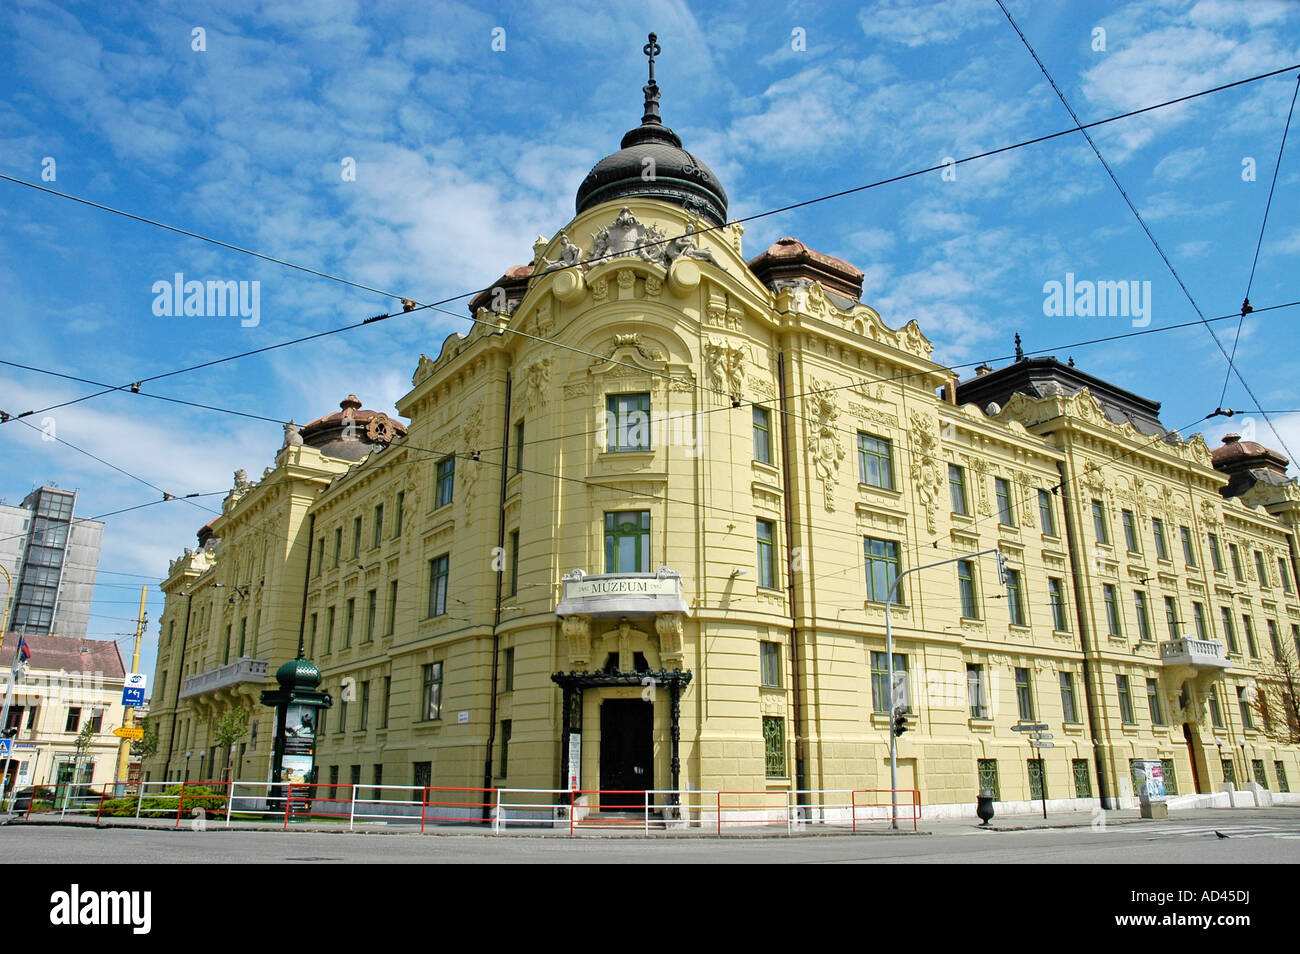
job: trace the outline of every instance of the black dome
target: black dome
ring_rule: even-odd
[[[641,124],[624,135],[620,150],[597,163],[578,188],[575,205],[577,214],[598,203],[633,198],[651,198],[674,203],[718,226],[726,225],[727,196],[719,180],[707,166],[682,147],[680,138],[659,119],[659,90],[654,78],[654,55],[660,51],[652,34],[644,52],[650,57],[650,82],[645,88],[645,110]]]

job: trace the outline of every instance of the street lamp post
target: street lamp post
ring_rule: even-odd
[[[1001,557],[997,548],[989,548],[905,570],[896,576],[886,597],[885,614],[886,648],[888,680],[888,697],[890,752],[891,801],[891,828],[897,830],[898,824],[897,771],[897,735],[894,721],[897,716],[891,610],[900,582],[908,574],[993,553],[998,555],[999,573],[1001,577],[1002,565]]]

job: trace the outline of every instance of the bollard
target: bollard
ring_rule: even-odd
[[[977,815],[982,821],[982,826],[987,826],[989,822],[994,816],[994,799],[992,789],[983,789],[979,791],[977,807]]]

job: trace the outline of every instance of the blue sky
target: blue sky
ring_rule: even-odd
[[[485,287],[570,219],[578,182],[640,117],[646,32],[658,31],[663,118],[723,181],[735,218],[1068,128],[1070,119],[993,0],[869,3],[862,5],[751,4],[721,13],[656,0],[634,5],[389,3],[61,4],[8,0],[0,10],[0,173],[37,182],[54,161],[50,187],[425,302]],[[1005,360],[1018,330],[1027,349],[1054,348],[1087,370],[1164,403],[1164,423],[1181,428],[1217,407],[1227,364],[1203,326],[1095,346],[1064,348],[1069,343],[1133,329],[1131,318],[1044,315],[1045,282],[1075,280],[1150,282],[1150,328],[1194,320],[1196,315],[1078,134],[957,167],[955,181],[934,173],[747,224],[747,256],[788,234],[865,270],[864,298],[895,327],[917,318],[944,364]],[[116,384],[362,319],[400,303],[0,181],[0,282],[6,359]],[[1207,317],[1239,310],[1295,79],[1294,72],[1094,130],[1095,139]],[[1259,0],[1156,0],[1089,4],[1009,2],[1009,8],[1085,122],[1300,62],[1300,4]],[[469,322],[425,311],[319,341],[161,381],[147,391],[302,422],[331,411],[348,391],[390,414],[422,352],[436,354],[444,337]],[[172,493],[223,491],[239,466],[256,479],[282,440],[279,426],[116,393],[49,413],[56,435]],[[91,633],[111,639],[129,631],[140,584],[157,578],[219,505],[220,496],[108,517]],[[0,496],[12,504],[43,481],[79,489],[85,517],[157,500],[158,492],[13,421],[0,427]],[[1239,368],[1291,447],[1300,448],[1294,308],[1250,317],[1241,332]],[[1300,133],[1292,129],[1250,298],[1257,308],[1298,298]],[[155,316],[153,285],[179,272],[197,280],[260,281],[260,320]],[[0,408],[15,414],[89,393],[86,386],[0,365]],[[1261,416],[1198,425],[1213,445],[1229,428],[1279,446]],[[1234,379],[1223,405],[1258,411]],[[142,669],[152,673],[157,624],[150,626]],[[155,585],[148,606],[156,622],[163,602]],[[1230,348],[1235,322],[1214,325]],[[344,159],[355,159],[355,181],[341,175]]]

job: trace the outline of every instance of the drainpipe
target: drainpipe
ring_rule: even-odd
[[[304,585],[300,616],[297,656],[303,658],[305,649],[304,640],[305,615],[308,602],[308,593],[310,585],[311,571],[311,564],[314,541],[314,514],[310,514],[309,519],[309,531],[306,566],[304,578]]]
[[[806,791],[805,743],[803,731],[798,626],[797,593],[793,569],[795,562],[793,542],[794,522],[793,515],[789,421],[785,373],[785,357],[783,351],[778,353],[778,388],[781,419],[781,444],[784,509],[787,590],[790,609],[790,652],[792,672],[794,737],[795,747],[796,788],[800,793],[797,800],[801,805],[806,796],[802,793]]]
[[[1092,742],[1098,782],[1098,795],[1103,808],[1118,807],[1109,805],[1105,759],[1098,741],[1097,707],[1094,697],[1092,667],[1089,660],[1090,644],[1085,602],[1082,588],[1075,516],[1064,464],[1056,462],[1059,477],[1072,579],[1083,660],[1083,677],[1085,704],[1088,714],[1089,735]]]
[[[492,654],[490,714],[484,764],[483,789],[492,789],[492,763],[496,734],[499,669],[499,626],[501,621],[504,563],[501,571],[496,574],[494,619],[492,629]],[[512,380],[509,370],[506,374],[502,440],[503,454],[500,471],[497,551],[504,559],[505,511],[506,488],[509,471],[510,425],[512,390]],[[491,809],[484,798],[483,819],[489,819]],[[522,454],[522,445],[515,453]]]
[[[185,654],[188,638],[192,608],[192,593],[188,591],[185,594],[187,601],[187,611],[182,643],[179,659],[181,668],[177,673],[177,682],[173,702],[173,710],[169,735],[168,750],[164,766],[163,781],[166,781],[170,771],[170,762],[173,754],[179,703],[179,698],[184,679],[184,670]]]

